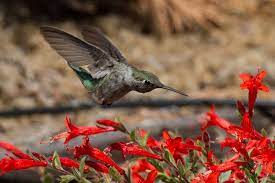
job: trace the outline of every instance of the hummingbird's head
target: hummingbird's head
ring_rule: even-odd
[[[180,94],[185,96],[189,96],[188,95],[184,93],[169,86],[167,86],[161,83],[158,77],[152,73],[146,71],[140,70],[133,70],[133,74],[134,80],[133,85],[133,89],[136,91],[143,93],[149,92],[157,88],[160,88],[172,91]]]

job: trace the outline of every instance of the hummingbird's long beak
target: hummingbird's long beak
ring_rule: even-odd
[[[181,91],[175,89],[171,87],[164,85],[160,87],[163,89],[164,89],[175,92],[182,95],[187,96],[188,96],[188,95]]]

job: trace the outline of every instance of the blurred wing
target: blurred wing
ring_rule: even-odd
[[[84,27],[82,31],[82,34],[85,40],[92,45],[93,45],[103,50],[104,51],[116,60],[116,61],[121,62],[126,64],[127,62],[126,58],[121,54],[121,53],[111,42],[99,29],[90,27]]]
[[[46,40],[50,45],[50,46],[56,50],[58,54],[65,58],[66,61],[71,65],[79,67],[88,68],[89,72],[93,78],[97,79],[103,77],[111,72],[111,68],[113,67],[114,63],[113,59],[102,50],[79,39],[65,32],[55,28],[51,27],[41,27],[41,32]]]

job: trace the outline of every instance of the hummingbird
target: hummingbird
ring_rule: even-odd
[[[39,28],[44,38],[57,53],[65,59],[68,65],[76,74],[84,86],[91,95],[93,100],[97,103],[103,105],[109,105],[121,98],[131,91],[136,91],[142,93],[149,92],[157,88],[160,88],[168,90],[187,96],[184,92],[175,89],[162,83],[157,76],[147,71],[139,69],[129,64],[126,59],[117,48],[99,29],[92,27],[84,26],[81,32],[84,40],[82,40],[72,35],[54,27],[46,26]]]

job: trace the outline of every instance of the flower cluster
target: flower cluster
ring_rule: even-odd
[[[83,182],[122,182],[145,183],[162,182],[173,183],[190,182],[194,183],[243,182],[272,182],[275,178],[274,170],[275,162],[275,141],[269,138],[263,133],[256,132],[252,122],[254,105],[259,90],[268,92],[268,88],[261,83],[266,74],[265,71],[261,71],[255,76],[248,74],[240,74],[243,81],[241,85],[241,89],[248,89],[248,108],[240,100],[236,103],[241,119],[240,125],[234,124],[219,116],[215,111],[214,105],[202,120],[201,133],[196,139],[186,138],[185,139],[166,130],[162,132],[162,138],[158,140],[151,136],[148,132],[143,129],[136,129],[130,132],[126,128],[122,123],[115,121],[103,119],[97,121],[97,126],[89,127],[74,125],[68,116],[65,120],[67,131],[58,134],[51,138],[50,142],[57,141],[63,139],[68,151],[73,154],[73,158],[61,157],[55,152],[51,157],[46,157],[36,152],[31,152],[29,155],[23,152],[16,147],[8,143],[0,141],[0,148],[6,151],[7,155],[0,160],[0,173],[2,175],[11,171],[25,169],[35,167],[43,167],[52,168],[61,173],[59,182],[68,182],[72,181]],[[119,131],[125,134],[129,140],[128,142],[117,142],[109,145],[104,149],[100,149],[92,145],[93,135],[101,133],[107,133],[113,131]],[[207,130],[211,125],[219,128],[227,134],[226,138],[221,141],[212,140]],[[112,155],[113,151],[120,151],[125,161],[123,164],[119,164],[113,159]],[[84,138],[81,145],[68,147],[68,143],[73,139],[80,136]],[[227,149],[228,153],[223,151],[223,159],[217,156],[217,150],[214,148],[216,144],[220,145],[222,150]]]

